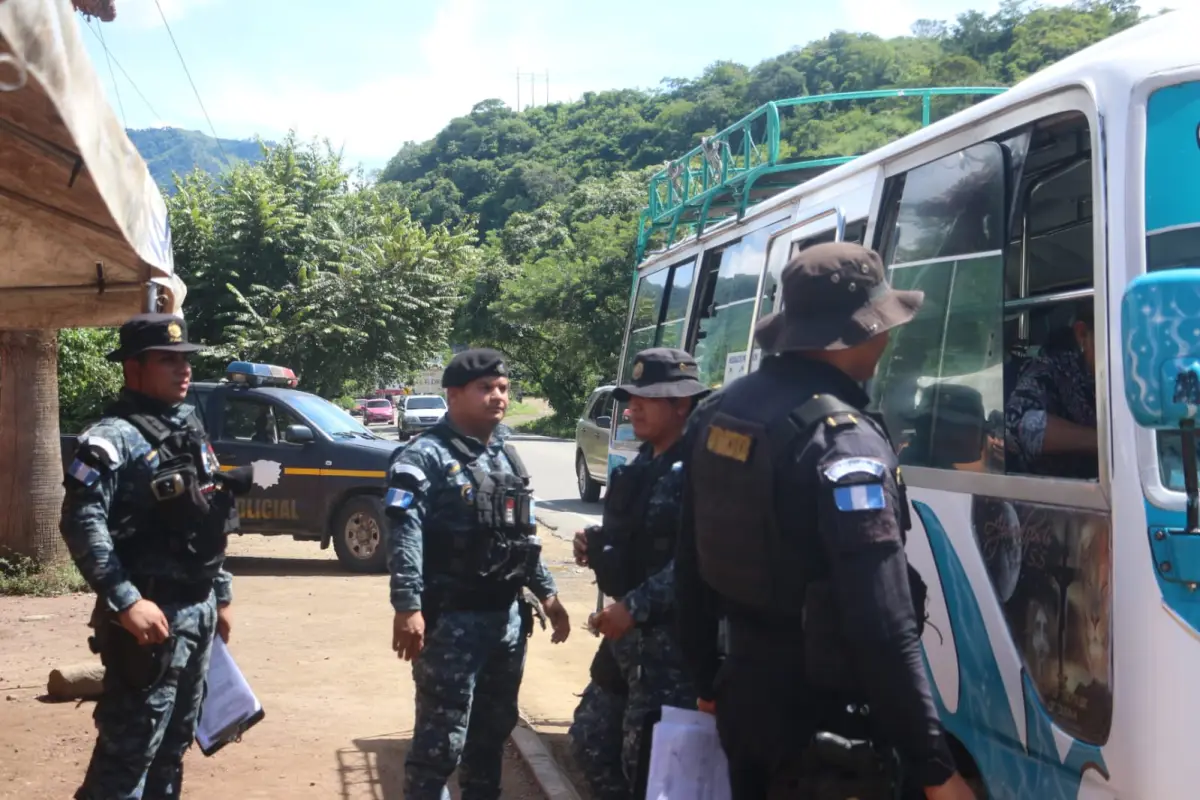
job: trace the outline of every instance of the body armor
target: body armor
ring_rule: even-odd
[[[199,582],[210,580],[217,575],[224,560],[228,535],[238,529],[239,521],[233,495],[219,471],[218,462],[198,422],[192,417],[184,429],[174,429],[157,416],[118,403],[109,412],[128,421],[145,437],[158,461],[150,480],[150,505],[139,514],[125,521],[128,535],[118,538],[118,550],[159,551],[184,565],[191,578]]]
[[[471,480],[471,501],[476,525],[468,530],[436,530],[436,514],[427,520],[433,535],[426,538],[433,563],[456,577],[478,581],[507,593],[523,584],[536,571],[542,547],[536,533],[533,493],[529,486],[529,474],[514,447],[507,443],[503,449],[515,474],[502,471],[485,471],[474,456],[461,461]],[[448,444],[461,453],[470,452],[453,437]]]
[[[671,531],[646,531],[647,512],[657,483],[671,468],[671,459],[666,457],[652,458],[647,455],[614,469],[609,484],[605,501],[602,525],[587,528],[589,563],[596,576],[597,586],[608,597],[620,598],[666,566],[673,554]]]

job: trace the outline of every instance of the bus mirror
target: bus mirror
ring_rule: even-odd
[[[1124,365],[1124,388],[1127,401],[1136,422],[1143,427],[1172,430],[1193,429],[1200,414],[1200,268],[1185,268],[1151,273],[1137,278],[1128,287],[1123,298],[1121,313],[1121,336]]]
[[[1200,476],[1196,458],[1197,416],[1200,411],[1200,268],[1181,268],[1146,274],[1132,281],[1123,296],[1121,318],[1126,398],[1136,422],[1144,427],[1180,430],[1186,500],[1186,529],[1189,534],[1200,534]]]

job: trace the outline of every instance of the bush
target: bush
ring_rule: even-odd
[[[69,561],[62,563],[41,566],[29,558],[13,554],[8,556],[0,556],[0,596],[11,595],[49,597],[88,591],[89,587],[73,563]]]
[[[574,439],[575,433],[576,419],[572,417],[553,414],[524,423],[519,424],[513,427],[514,432],[565,439]]]

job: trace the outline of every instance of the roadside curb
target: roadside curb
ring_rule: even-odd
[[[520,711],[517,725],[513,730],[510,737],[522,758],[533,774],[535,779],[547,800],[581,800],[580,796],[525,715]]]

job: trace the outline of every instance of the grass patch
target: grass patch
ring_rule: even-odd
[[[543,411],[538,407],[529,403],[517,401],[510,401],[506,413],[506,418],[517,417],[530,417],[542,415]]]
[[[555,413],[523,423],[519,423],[513,426],[514,431],[520,433],[545,436],[566,439],[573,439],[575,435],[576,420],[573,418],[561,417]]]
[[[0,558],[0,596],[27,596],[50,597],[89,591],[89,587],[72,562],[68,561],[61,563],[41,566],[31,559],[23,556],[12,555]]]

